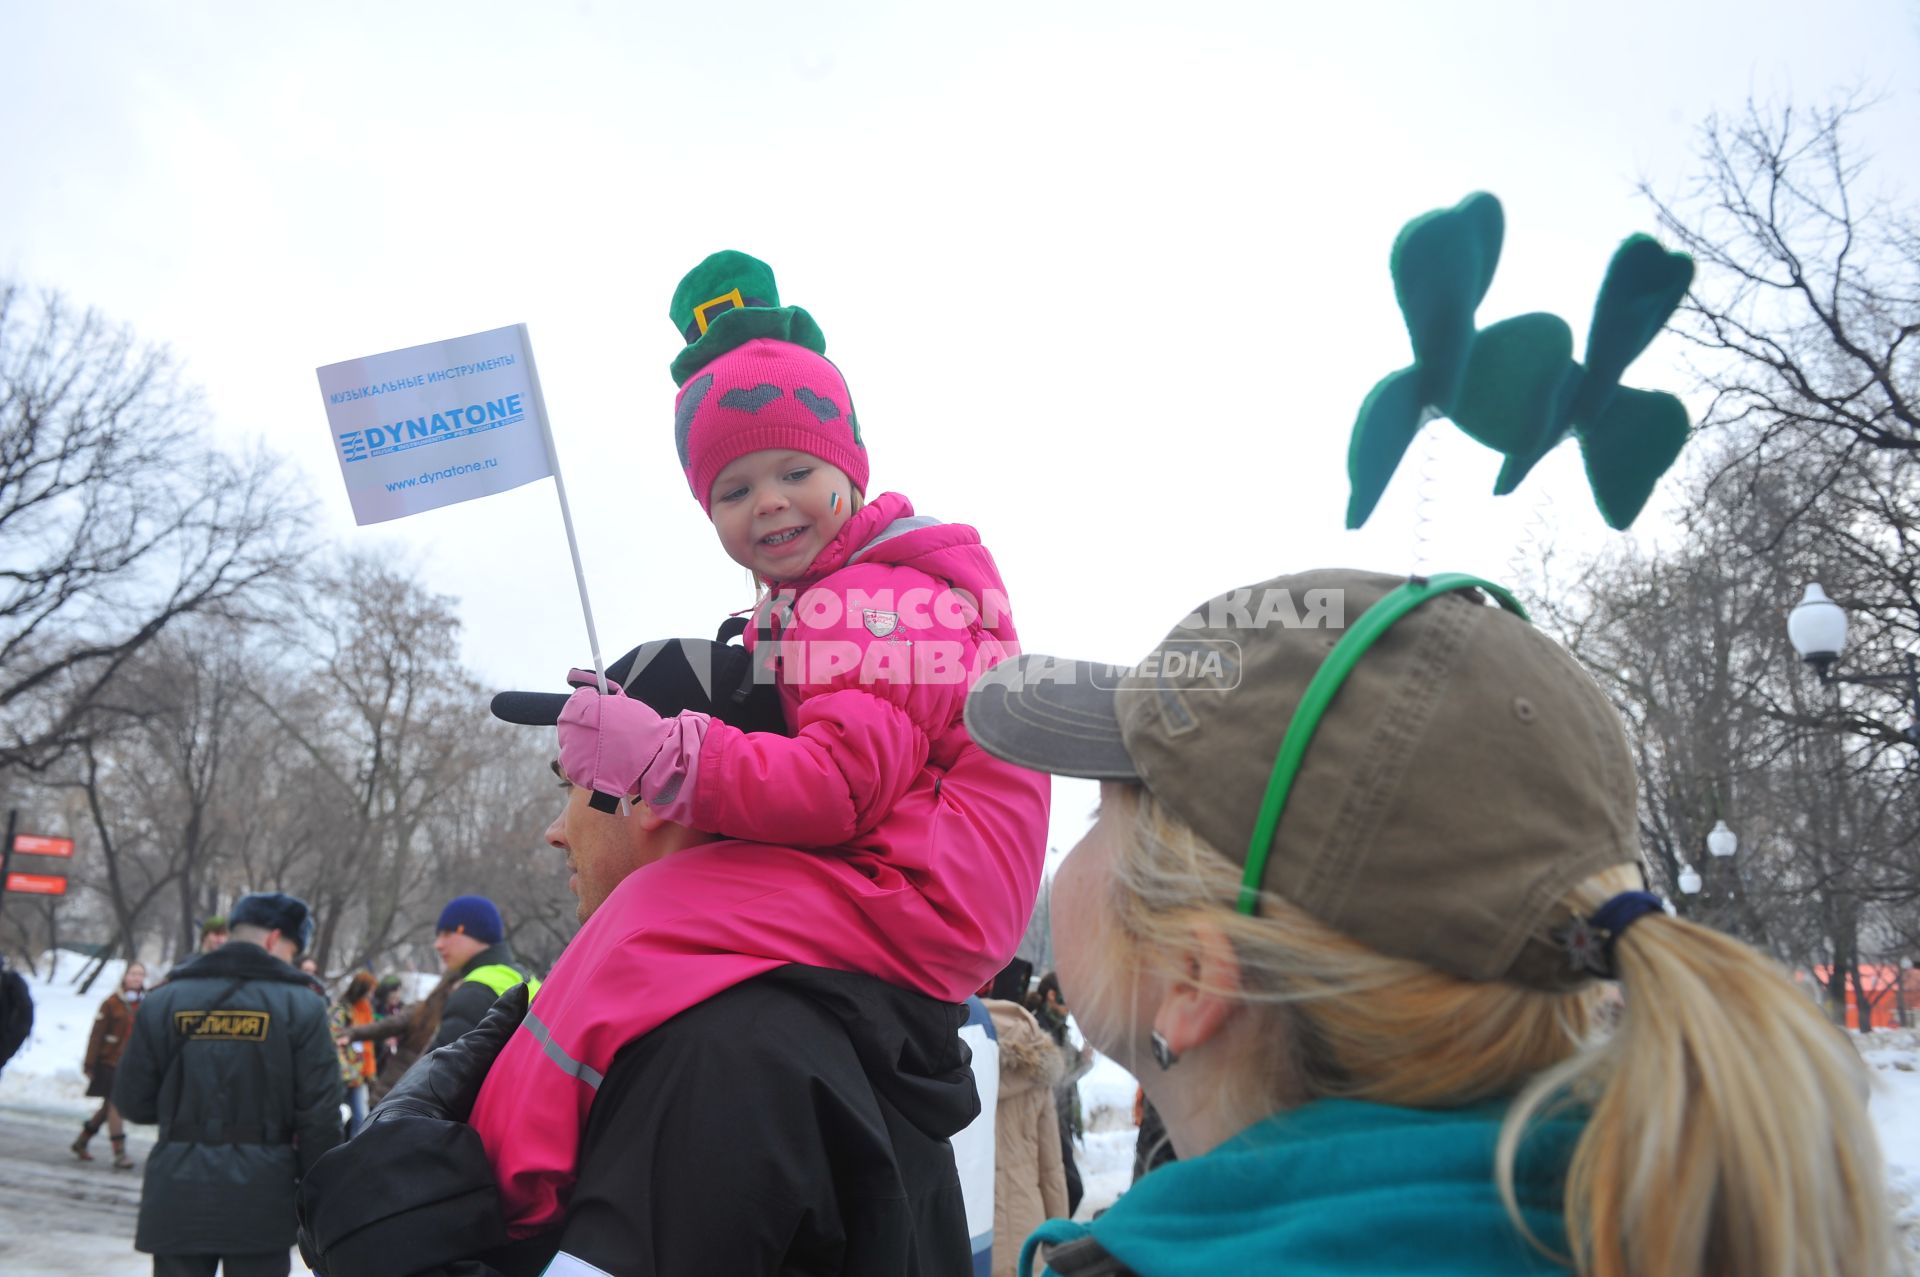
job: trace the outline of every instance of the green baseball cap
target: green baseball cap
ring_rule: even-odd
[[[1192,611],[1140,664],[1126,668],[1026,654],[989,669],[968,696],[964,720],[975,742],[998,758],[1053,774],[1140,783],[1218,850],[1251,867],[1255,884],[1382,953],[1412,959],[1464,978],[1564,991],[1591,977],[1554,933],[1572,920],[1562,901],[1571,887],[1608,867],[1639,862],[1636,776],[1624,731],[1605,694],[1567,651],[1514,612],[1458,577],[1408,584],[1407,578],[1343,569],[1284,575],[1218,596]],[[1283,743],[1299,757],[1281,790],[1278,822],[1263,839]],[[1297,716],[1306,730],[1286,740]]]
[[[781,306],[772,268],[759,259],[732,249],[709,255],[681,279],[670,304],[669,316],[687,344],[669,368],[676,385],[684,386],[688,379],[718,356],[758,337],[789,342],[824,356],[826,345],[822,329],[803,308]]]

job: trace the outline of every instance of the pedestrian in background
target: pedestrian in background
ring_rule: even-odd
[[[368,1092],[370,1106],[379,1104],[386,1094],[424,1053],[433,1047],[448,998],[465,978],[457,971],[447,971],[426,998],[401,1008],[392,1015],[352,1028],[348,1035],[350,1041],[375,1046],[382,1043],[392,1044],[379,1066]]]
[[[342,1085],[325,1001],[311,996],[308,978],[291,965],[311,941],[314,921],[304,901],[280,892],[244,896],[231,912],[229,942],[184,964],[141,1007],[115,1081],[113,1101],[129,1121],[158,1124],[158,1141],[147,1164],[135,1248],[153,1255],[154,1277],[211,1277],[222,1263],[227,1277],[287,1277],[296,1226],[294,1195],[298,1179],[341,1138]]]
[[[332,1009],[332,1023],[341,1062],[342,1083],[346,1090],[350,1114],[346,1130],[347,1137],[351,1138],[366,1120],[370,1104],[369,1085],[376,1075],[375,1048],[371,1042],[350,1040],[351,1029],[373,1023],[374,1017],[370,997],[375,977],[368,971],[359,971],[353,975],[345,992]]]
[[[19,1050],[31,1033],[34,1017],[31,993],[23,977],[9,967],[4,955],[0,953],[0,1069]]]
[[[1074,1153],[1074,1141],[1085,1137],[1085,1123],[1078,1087],[1078,1081],[1091,1070],[1095,1057],[1091,1044],[1083,1041],[1079,1047],[1074,1046],[1069,1029],[1069,1008],[1061,995],[1057,972],[1049,972],[1042,976],[1028,1002],[1029,1009],[1040,1027],[1051,1037],[1061,1054],[1063,1071],[1054,1091],[1060,1134],[1062,1164],[1065,1176],[1069,1218],[1076,1213],[1085,1191]]]
[[[81,1134],[70,1147],[80,1161],[94,1161],[87,1147],[104,1123],[114,1154],[112,1166],[118,1170],[132,1170],[136,1164],[126,1155],[126,1141],[121,1116],[112,1099],[116,1070],[132,1031],[135,1014],[145,992],[146,967],[136,960],[127,965],[120,987],[103,1001],[97,1013],[83,1060],[82,1071],[90,1081],[85,1095],[102,1101],[95,1113],[83,1124]]]
[[[447,999],[433,1047],[444,1046],[475,1026],[500,995],[519,983],[528,983],[530,996],[537,995],[540,983],[521,963],[506,940],[503,920],[495,904],[485,896],[467,895],[448,901],[437,922],[434,946],[446,970],[460,975],[458,986]]]
[[[1063,1062],[1054,1042],[1024,1007],[1010,1000],[984,998],[999,1045],[999,1081],[996,1122],[993,1277],[1014,1277],[1022,1243],[1047,1218],[1069,1214],[1054,1087],[1063,1072]]]

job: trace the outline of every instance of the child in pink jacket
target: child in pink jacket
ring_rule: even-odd
[[[727,839],[643,867],[610,896],[555,966],[535,1006],[538,1025],[515,1034],[491,1071],[472,1119],[492,1157],[514,1237],[557,1223],[592,1090],[579,1079],[600,1075],[623,1044],[718,991],[787,961],[861,972],[949,1001],[961,1001],[1010,959],[1032,913],[1044,856],[1050,790],[1045,777],[992,758],[974,745],[962,720],[966,693],[981,671],[1018,650],[1000,574],[972,528],[920,517],[898,493],[865,499],[869,464],[846,385],[805,311],[779,307],[770,270],[745,254],[720,253],[683,279],[673,310],[690,343],[677,362],[676,442],[683,471],[727,552],[767,588],[748,636],[758,678],[776,680],[790,735],[744,731],[701,712],[664,717],[614,685],[603,696],[582,670],[558,723],[562,771],[606,813],[637,800],[668,819]]]

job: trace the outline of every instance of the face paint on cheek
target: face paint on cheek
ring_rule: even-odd
[[[837,517],[842,507],[842,499],[841,494],[837,491],[830,493],[829,502],[830,513]]]

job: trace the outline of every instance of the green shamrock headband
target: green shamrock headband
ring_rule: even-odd
[[[1504,608],[1525,620],[1531,619],[1512,593],[1498,584],[1466,574],[1451,573],[1413,579],[1389,593],[1355,619],[1316,670],[1291,717],[1271,771],[1249,845],[1242,885],[1235,905],[1240,913],[1256,914],[1265,868],[1291,789],[1318,726],[1341,686],[1370,648],[1400,619],[1433,598],[1452,592],[1475,589],[1484,590]]]
[[[1684,405],[1672,395],[1620,386],[1619,377],[1665,324],[1692,282],[1693,261],[1640,234],[1625,240],[1608,266],[1595,307],[1584,366],[1572,359],[1572,330],[1559,316],[1532,312],[1477,330],[1473,314],[1489,288],[1503,237],[1503,213],[1496,198],[1477,192],[1454,207],[1418,216],[1403,227],[1394,245],[1390,269],[1414,350],[1414,364],[1377,382],[1360,409],[1350,443],[1348,528],[1358,528],[1369,518],[1412,440],[1426,423],[1445,416],[1471,437],[1506,456],[1494,495],[1513,492],[1539,460],[1570,434],[1579,439],[1596,504],[1611,527],[1628,528],[1686,442],[1690,428]],[[1409,580],[1370,608],[1351,625],[1311,678],[1283,736],[1255,822],[1236,908],[1253,915],[1275,833],[1314,733],[1342,685],[1368,651],[1396,622],[1436,596],[1478,588],[1525,621],[1528,614],[1508,589],[1478,577],[1451,573]]]
[[[1667,251],[1649,236],[1636,234],[1622,243],[1607,268],[1593,314],[1584,365],[1573,360],[1571,327],[1556,315],[1531,312],[1476,329],[1473,314],[1488,290],[1500,252],[1504,225],[1500,202],[1490,194],[1476,192],[1450,209],[1432,211],[1405,224],[1394,245],[1390,265],[1396,296],[1411,338],[1415,363],[1377,382],[1359,410],[1347,458],[1351,489],[1346,525],[1356,529],[1367,521],[1417,432],[1439,416],[1506,457],[1494,495],[1513,492],[1536,463],[1570,434],[1579,440],[1595,502],[1609,526],[1622,530],[1634,522],[1661,476],[1679,455],[1690,429],[1685,407],[1672,394],[1621,387],[1618,378],[1658,333],[1686,293],[1694,271],[1691,257]]]

